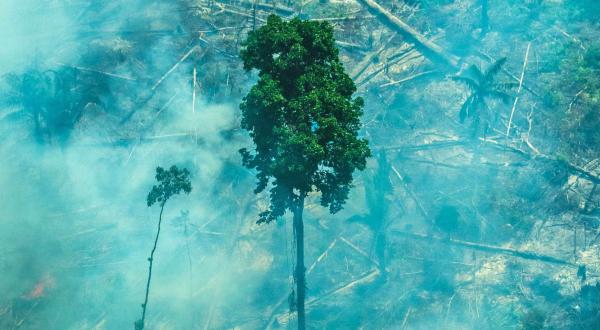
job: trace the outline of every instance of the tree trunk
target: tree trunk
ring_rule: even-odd
[[[163,212],[164,208],[166,202],[161,205],[161,209],[159,217],[158,227],[152,251],[150,257],[148,258],[149,264],[149,270],[146,288],[144,304],[143,302],[142,306],[143,310],[141,319],[135,323],[135,329],[140,330],[144,329],[144,325],[147,306],[149,296],[149,292],[151,280],[153,263],[154,258],[154,254],[156,250],[159,237],[161,229],[162,217]]]
[[[413,43],[416,49],[433,62],[455,70],[457,69],[459,59],[452,55],[445,53],[443,49],[426,38],[410,26],[385,9],[373,0],[359,0],[359,2],[369,9],[368,10],[381,20],[386,25],[400,34],[409,42]]]
[[[304,235],[303,216],[304,200],[305,196],[302,192],[293,213],[293,220],[294,232],[296,244],[296,264],[294,277],[295,277],[297,289],[297,301],[298,323],[298,329],[303,330],[306,328],[305,311],[305,291],[306,287],[305,278],[304,253]]]
[[[486,35],[489,30],[489,26],[488,5],[488,0],[481,0],[481,23],[482,35]]]

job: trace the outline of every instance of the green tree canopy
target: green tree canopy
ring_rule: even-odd
[[[174,165],[168,170],[166,170],[161,167],[156,167],[156,175],[155,177],[159,184],[153,186],[147,197],[147,206],[149,207],[158,202],[162,207],[171,196],[180,194],[183,190],[188,195],[191,191],[190,172],[187,168],[180,169]]]
[[[272,181],[271,194],[271,208],[260,215],[259,223],[271,221],[285,213],[286,209],[294,207],[295,201],[310,192],[316,191],[321,193],[321,204],[334,213],[341,210],[351,187],[353,170],[363,170],[370,152],[367,140],[358,137],[363,104],[362,98],[352,96],[356,89],[352,80],[346,73],[339,59],[331,25],[326,22],[305,21],[295,18],[287,22],[272,14],[264,26],[250,33],[244,44],[241,54],[246,70],[258,69],[259,79],[240,105],[243,114],[242,127],[250,132],[256,146],[253,152],[241,148],[244,166],[257,170],[258,184],[255,192],[262,192]]]

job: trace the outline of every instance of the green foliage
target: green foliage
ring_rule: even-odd
[[[523,317],[521,321],[521,329],[526,330],[540,330],[544,328],[545,316],[543,312],[537,309],[532,309],[526,313]]]
[[[47,142],[54,138],[59,138],[63,141],[67,139],[71,131],[79,120],[87,106],[91,104],[102,105],[100,96],[108,91],[108,84],[105,79],[84,74],[75,69],[69,68],[60,68],[53,70],[44,70],[36,68],[31,68],[20,74],[13,73],[6,75],[5,80],[9,87],[8,92],[4,99],[5,105],[17,107],[33,120],[34,128],[34,135],[39,142]]]
[[[579,48],[566,48],[563,55],[565,59],[559,65],[560,77],[550,88],[548,98],[551,105],[557,108],[557,123],[561,138],[563,151],[569,154],[590,152],[597,152],[600,148],[600,101],[600,81],[598,77],[600,73],[600,43],[592,42],[590,46],[583,50]]]
[[[482,110],[490,110],[486,102],[490,99],[500,99],[503,103],[508,103],[510,99],[508,92],[509,89],[515,87],[515,84],[509,83],[501,83],[497,81],[497,77],[506,61],[506,58],[502,58],[494,62],[484,73],[476,65],[471,65],[463,75],[451,77],[454,80],[460,82],[466,85],[471,92],[463,104],[459,112],[459,118],[462,123],[468,118],[473,118],[474,134],[477,130],[479,125],[481,114],[489,116],[490,114],[486,112],[482,114]]]
[[[364,169],[370,153],[367,140],[358,138],[363,104],[362,98],[351,98],[357,87],[345,72],[339,59],[331,25],[326,22],[310,22],[296,18],[287,22],[271,14],[266,25],[250,33],[243,45],[241,56],[246,70],[258,69],[260,79],[243,100],[240,106],[242,113],[242,127],[250,132],[256,146],[255,152],[240,149],[245,167],[257,170],[258,184],[255,192],[261,192],[272,182],[270,210],[262,213],[258,222],[269,222],[284,214],[287,209],[293,206],[294,200],[314,191],[321,192],[321,204],[329,208],[332,213],[339,211],[347,198],[351,186],[353,171]]]
[[[186,168],[180,169],[173,165],[169,170],[165,170],[161,167],[156,167],[156,175],[155,177],[159,184],[153,186],[147,197],[147,205],[149,207],[158,202],[162,207],[166,202],[166,201],[174,195],[179,195],[182,191],[188,195],[191,191],[190,172]]]

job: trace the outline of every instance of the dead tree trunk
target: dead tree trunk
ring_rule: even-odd
[[[437,241],[451,245],[463,247],[486,252],[493,253],[498,253],[512,256],[524,259],[540,261],[550,263],[575,267],[576,265],[568,261],[545,255],[541,255],[534,252],[522,251],[509,248],[477,243],[452,239],[447,239],[439,237],[407,232],[401,231],[393,231],[394,234],[400,235],[414,239],[430,241]]]
[[[422,35],[410,26],[392,14],[373,0],[359,0],[360,3],[367,7],[370,12],[381,20],[386,25],[400,34],[409,42],[413,43],[417,49],[427,58],[436,64],[440,64],[445,67],[450,69],[457,70],[459,59],[453,55],[445,53],[443,49],[434,43],[428,40]]]
[[[306,287],[305,278],[304,253],[304,232],[303,219],[304,195],[302,192],[298,200],[296,207],[293,213],[293,219],[294,233],[296,244],[296,264],[294,277],[296,282],[297,292],[297,301],[298,325],[298,330],[303,330],[306,328],[305,311],[305,291]]]

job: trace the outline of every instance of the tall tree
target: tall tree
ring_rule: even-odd
[[[163,211],[166,203],[172,196],[180,194],[182,192],[189,194],[192,188],[190,180],[190,173],[186,168],[180,169],[173,165],[169,170],[165,170],[161,167],[157,167],[155,177],[159,184],[153,186],[147,197],[147,206],[150,207],[156,203],[160,205],[160,211],[157,232],[155,238],[153,247],[149,259],[149,268],[145,294],[145,299],[142,305],[142,317],[135,322],[135,330],[142,330],[144,329],[147,306],[148,302],[154,256],[156,250],[161,228]]]
[[[296,245],[296,256],[295,277],[299,329],[305,329],[305,286],[303,210],[305,197],[312,192],[321,192],[321,206],[328,207],[332,214],[341,210],[348,196],[352,183],[354,170],[364,170],[370,151],[367,140],[358,137],[363,101],[360,97],[353,98],[356,87],[339,60],[332,27],[329,23],[305,21],[295,18],[287,22],[272,14],[264,26],[250,33],[244,43],[241,55],[246,70],[258,69],[259,80],[246,96],[240,106],[242,113],[242,127],[248,130],[256,148],[251,152],[244,148],[240,150],[246,168],[256,169],[258,182],[255,193],[259,193],[270,187],[270,208],[260,214],[257,223],[268,223],[283,215],[289,209],[293,214],[293,223]]]
[[[488,99],[499,99],[506,103],[510,100],[509,89],[515,86],[515,84],[498,82],[497,77],[506,61],[506,58],[502,58],[494,62],[484,73],[478,66],[471,65],[464,74],[451,78],[466,85],[470,91],[470,95],[466,99],[461,108],[459,114],[460,121],[463,122],[468,118],[473,118],[474,135],[476,134],[479,127],[481,113],[488,109],[487,102]]]

